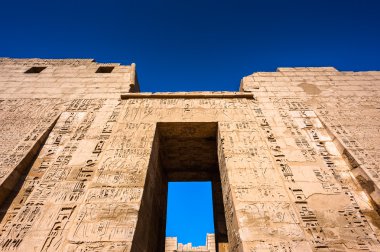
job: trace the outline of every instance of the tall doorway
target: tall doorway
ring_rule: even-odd
[[[219,168],[217,145],[217,134],[218,130],[216,122],[206,122],[177,123],[170,122],[166,123],[158,123],[156,129],[144,190],[138,221],[132,244],[132,251],[165,251],[165,246],[168,182],[211,181],[216,251],[223,252],[228,247],[228,241],[226,224],[224,210],[223,198]]]

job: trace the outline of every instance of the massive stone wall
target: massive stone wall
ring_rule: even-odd
[[[119,98],[121,92],[138,92],[139,88],[135,72],[135,64],[125,66],[115,63],[110,63],[106,64],[98,63],[91,59],[50,59],[46,60],[42,59],[22,59],[0,58],[0,98],[39,98],[92,99]],[[101,67],[113,68],[110,73],[104,73],[104,71],[98,71]],[[33,67],[38,68],[45,68],[39,73],[32,71],[28,73]]]
[[[36,59],[20,59],[0,58],[0,139],[2,143],[0,150],[0,202],[2,202],[19,180],[24,170],[32,165],[34,157],[40,149],[61,113],[81,110],[85,111],[101,106],[105,98],[119,99],[121,92],[130,92],[139,90],[135,72],[134,65],[128,66],[120,66],[120,64],[98,64],[94,60],[82,59],[48,60]],[[113,67],[111,73],[96,73],[100,67]],[[40,68],[41,72],[29,71],[34,68]]]
[[[96,75],[97,63],[87,60],[48,61],[0,59],[2,89],[0,107],[1,139],[4,143],[0,155],[1,194],[4,201],[1,206],[0,249],[5,251],[164,251],[167,180],[174,179],[208,178],[213,173],[213,183],[221,186],[224,209],[225,224],[228,235],[228,243],[215,244],[219,251],[325,251],[380,251],[378,203],[378,171],[379,109],[378,73],[341,73],[332,68],[281,68],[275,73],[257,73],[243,79],[240,92],[142,93],[130,94],[138,90],[133,67],[119,67],[126,73],[112,79],[112,73],[105,73],[110,79]],[[192,160],[199,163],[207,157],[202,141],[216,141],[208,146],[218,161],[208,160],[201,170],[191,171],[195,166],[184,166],[193,155],[202,154]],[[28,82],[29,74],[23,73],[35,64],[47,66],[42,72],[32,77],[34,81]],[[107,81],[121,83],[122,88],[110,93],[106,90],[96,92]],[[69,91],[56,83],[72,83],[75,87]],[[83,90],[81,78],[89,79],[83,82],[96,85]],[[70,79],[70,68],[81,77]],[[50,82],[53,89],[39,87]],[[216,161],[219,169],[217,173],[212,169]],[[66,69],[65,77],[57,74]],[[18,88],[10,88],[13,81]],[[35,84],[37,89],[27,89]]]
[[[380,193],[379,189],[380,183],[380,127],[380,72],[376,71],[360,72],[340,72],[331,67],[317,68],[278,68],[277,72],[269,72],[255,73],[242,79],[241,90],[252,92],[262,104],[266,103],[279,108],[291,111],[313,110],[321,122],[325,132],[314,131],[309,133],[317,139],[319,134],[325,134],[329,133],[338,149],[349,161],[353,169],[352,171],[377,205],[380,205]],[[299,126],[303,128],[309,127],[298,112],[291,112],[291,116],[296,119]]]
[[[85,149],[92,148],[91,144],[86,145],[86,138],[102,138],[103,136],[91,135],[99,129],[89,129],[95,119],[95,128],[102,127],[101,122],[107,120],[107,116],[112,116],[112,110],[119,102],[121,92],[138,91],[138,84],[135,77],[134,66],[121,66],[117,64],[99,64],[91,60],[66,60],[18,59],[0,58],[0,139],[2,143],[0,155],[0,193],[2,226],[1,239],[1,250],[13,250],[18,248],[27,234],[33,235],[30,242],[24,242],[21,250],[26,251],[33,249],[34,240],[53,239],[52,235],[46,233],[42,235],[38,233],[33,234],[29,230],[39,216],[42,205],[54,205],[67,204],[56,213],[52,210],[48,210],[45,214],[57,214],[43,221],[50,221],[64,229],[64,224],[59,218],[65,219],[75,207],[65,206],[70,202],[75,202],[85,191],[83,185],[93,174],[91,168],[97,156],[89,150],[93,155],[84,157],[87,163],[82,167],[76,167],[69,171],[66,167],[72,157],[71,153],[77,151],[79,142],[85,145],[79,146],[79,153]],[[99,67],[112,67],[112,73],[97,73]],[[45,200],[52,192],[55,187],[55,200]],[[66,183],[58,183],[70,175],[71,180]],[[41,68],[41,72],[29,72],[34,67]],[[49,250],[50,244],[45,244],[40,249]],[[44,230],[51,224],[39,223]],[[50,170],[50,174],[45,174],[46,170]],[[33,199],[28,201],[30,195]]]
[[[1,143],[0,148],[0,202],[2,202],[18,183],[24,169],[33,164],[33,160],[44,142],[58,117],[62,108],[60,105],[60,100],[44,99],[0,99],[0,139]]]

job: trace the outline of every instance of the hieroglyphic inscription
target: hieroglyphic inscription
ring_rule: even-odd
[[[0,186],[9,175],[23,159],[40,138],[43,133],[45,133],[56,119],[63,107],[59,105],[60,101],[58,100],[46,99],[9,99],[0,101],[0,139],[2,143],[0,147]],[[28,109],[33,106],[33,110]]]
[[[120,108],[112,104],[119,104],[112,101],[108,104],[101,102],[99,106],[88,106],[94,102],[77,101],[78,104],[85,104],[75,108],[70,104],[70,112],[63,112],[51,133],[45,145],[27,177],[24,186],[21,190],[22,194],[14,200],[15,207],[9,207],[14,210],[4,218],[2,225],[2,233],[0,241],[3,250],[25,249],[33,239],[33,232],[45,232],[45,239],[33,244],[34,248],[44,251],[50,251],[59,250],[65,242],[63,236],[67,233],[68,225],[73,217],[79,204],[83,202],[87,186],[91,180],[95,171],[97,162],[107,140],[112,132],[112,126],[109,124],[114,122]],[[85,146],[94,148],[86,151],[86,157],[81,157]],[[85,110],[89,111],[76,112],[75,110]],[[92,124],[97,119],[97,125]],[[101,111],[104,104],[105,111]],[[40,231],[42,226],[45,231]],[[103,126],[98,127],[99,122]],[[51,206],[62,206],[57,208]]]
[[[70,231],[68,238],[71,242],[80,241],[92,242],[99,241],[124,241],[126,240],[131,241],[132,239],[137,218],[137,213],[136,206],[132,208],[130,204],[102,203],[90,203],[83,205],[77,216],[75,222]]]
[[[346,155],[354,169],[358,167],[366,168],[374,179],[378,178],[376,156],[367,154],[374,142],[365,145],[350,133],[356,128],[347,124],[347,118],[329,113],[329,106],[316,107],[308,99],[272,96],[255,99],[170,98],[130,99],[121,101],[116,99],[74,99],[62,104],[66,109],[53,105],[52,100],[0,100],[0,115],[7,120],[18,121],[14,124],[0,122],[5,132],[20,132],[19,136],[11,134],[4,137],[5,144],[0,149],[0,167],[0,178],[7,175],[44,131],[42,129],[63,112],[27,176],[19,192],[7,209],[1,224],[0,246],[2,250],[69,251],[131,251],[142,203],[148,188],[157,188],[156,179],[162,175],[156,170],[147,177],[147,169],[157,169],[153,164],[158,164],[161,157],[153,154],[157,147],[156,127],[158,122],[218,122],[218,160],[230,251],[310,251],[379,250],[378,229],[371,218],[376,215],[367,197],[352,179],[349,167],[345,162],[342,153]],[[189,126],[182,129],[179,134],[192,136],[197,130]],[[344,150],[335,141],[331,133],[339,134]],[[32,113],[26,109],[29,101],[38,108]],[[349,111],[343,111],[347,115],[351,115]]]
[[[331,137],[324,130],[315,113],[306,106],[301,105],[293,106],[298,103],[294,98],[291,107],[286,99],[275,99],[273,104],[281,113],[284,122],[284,126],[288,128],[294,128],[289,132],[295,137],[302,140],[308,146],[307,152],[303,152],[305,156],[311,153],[312,159],[306,158],[303,160],[288,159],[284,152],[281,151],[281,138],[285,138],[288,136],[277,136],[271,133],[272,131],[271,127],[267,121],[263,122],[260,126],[266,135],[271,148],[272,154],[279,166],[289,188],[303,226],[308,232],[313,243],[315,249],[330,248],[341,249],[345,246],[352,248],[371,250],[379,247],[379,242],[371,226],[367,224],[367,217],[360,213],[360,207],[357,200],[352,193],[356,189],[352,185],[351,177],[347,174],[348,168],[344,163],[338,151],[334,150]],[[340,198],[343,205],[334,212],[329,212],[333,217],[322,216],[323,210],[319,209],[322,205],[316,201],[320,200],[324,197],[328,200],[332,199],[330,195],[335,195]],[[343,228],[337,233],[341,237],[346,239],[336,244],[330,234],[332,231],[324,218],[337,218],[342,221],[335,224]],[[348,238],[346,228],[350,228],[352,234],[355,234],[356,239]],[[318,168],[314,168],[305,162],[315,162]],[[341,219],[339,216],[346,216],[350,218]],[[314,169],[310,173],[306,169]],[[316,198],[313,194],[321,195]],[[297,167],[302,167],[303,171]],[[304,181],[309,181],[306,185]],[[299,148],[303,147],[296,144]],[[313,173],[316,179],[313,179]],[[280,138],[279,142],[276,138]]]

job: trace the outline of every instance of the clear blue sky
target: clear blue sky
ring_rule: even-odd
[[[128,1],[68,0],[30,1],[16,0],[14,1],[2,1],[0,9],[0,55],[15,57],[45,57],[49,58],[72,57],[94,58],[101,62],[121,62],[127,64],[135,61],[143,91],[214,90],[237,90],[241,77],[256,71],[273,71],[279,66],[321,66],[330,65],[342,70],[357,70],[380,69],[380,1],[356,0],[299,0],[295,1],[275,0],[246,1],[168,0],[145,1],[141,0]]]
[[[0,9],[0,56],[17,57],[66,58],[94,58],[100,62],[120,62],[125,64],[136,63],[142,91],[237,90],[242,77],[256,71],[273,71],[280,66],[334,66],[340,70],[380,70],[380,0],[307,0],[287,1],[283,0],[217,1],[197,0],[117,1],[109,0],[96,1],[71,0],[27,1],[2,1]],[[204,243],[204,234],[190,236],[194,241]],[[181,193],[177,192],[177,201],[183,201]],[[196,193],[204,195],[204,187]]]
[[[212,198],[211,182],[169,182],[167,213],[167,225],[166,236],[177,236],[179,242],[185,243],[192,242],[194,246],[205,245],[206,233],[214,233]]]

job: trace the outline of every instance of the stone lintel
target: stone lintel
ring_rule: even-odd
[[[175,93],[153,93],[147,92],[149,93],[125,93],[121,94],[121,99],[179,99],[177,98],[184,99],[205,99],[210,98],[217,99],[234,98],[238,98],[255,99],[254,95],[252,93],[236,92],[215,92],[217,93],[208,92],[180,93],[181,92]]]

